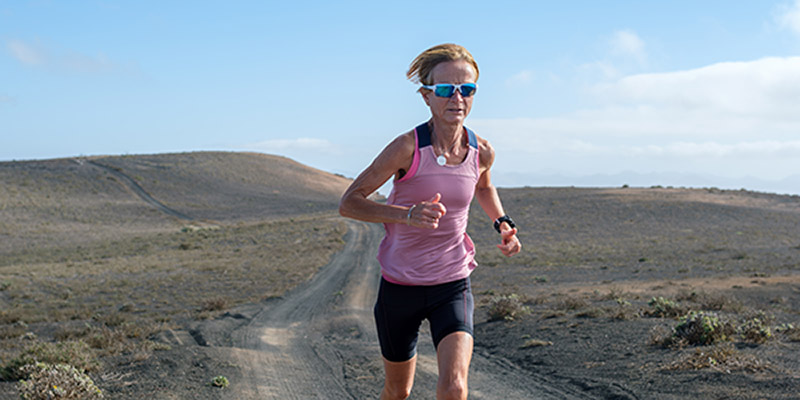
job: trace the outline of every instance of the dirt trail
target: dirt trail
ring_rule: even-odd
[[[191,221],[196,219],[192,217],[182,213],[167,206],[154,198],[132,178],[120,170],[92,160],[86,160],[87,163],[104,170],[121,179],[122,183],[123,184],[144,201],[150,204],[159,210],[169,215],[183,220],[187,220]]]
[[[379,269],[375,256],[382,231],[379,225],[348,221],[347,246],[307,284],[278,301],[267,304],[246,323],[231,333],[232,355],[235,363],[243,369],[242,381],[231,386],[232,398],[245,399],[353,399],[376,398],[382,385],[382,367],[372,320],[372,309],[379,277]],[[476,345],[470,376],[470,398],[475,399],[564,399],[585,398],[581,393],[555,387],[546,378],[521,370],[506,360],[496,358]],[[412,398],[435,398],[436,372],[436,358],[429,337],[420,339],[418,368]]]

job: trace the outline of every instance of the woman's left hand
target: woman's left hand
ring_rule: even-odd
[[[501,231],[502,243],[496,246],[501,250],[501,252],[505,255],[509,257],[514,255],[520,252],[522,246],[519,240],[516,235],[518,229],[514,228],[506,230]]]

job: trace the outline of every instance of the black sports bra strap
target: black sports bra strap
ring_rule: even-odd
[[[427,122],[416,127],[417,138],[418,142],[418,147],[421,148],[431,145],[431,133]]]
[[[431,145],[431,133],[427,122],[420,125],[415,128],[417,136],[418,143],[418,147],[421,148]],[[477,139],[475,134],[470,128],[464,127],[468,134],[468,138],[469,146],[478,149]]]

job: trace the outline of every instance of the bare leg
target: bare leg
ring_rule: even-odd
[[[400,362],[392,362],[384,359],[385,381],[380,400],[400,399],[406,399],[410,394],[413,384],[417,357],[416,355],[408,361]]]
[[[454,332],[445,337],[439,344],[437,351],[439,374],[437,389],[437,399],[442,400],[448,400],[452,399],[463,400],[467,399],[468,391],[468,384],[467,384],[469,368],[473,349],[473,339],[471,335],[465,332]]]

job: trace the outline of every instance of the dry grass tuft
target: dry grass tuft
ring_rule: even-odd
[[[554,342],[544,340],[536,339],[528,339],[519,347],[522,349],[540,347],[548,346],[552,346]]]
[[[225,309],[229,307],[229,303],[227,299],[220,297],[209,299],[204,302],[202,309],[202,311],[220,311]]]
[[[697,308],[712,311],[722,311],[736,313],[741,313],[744,309],[743,303],[729,295],[714,293],[698,292],[692,291],[690,292],[681,292],[676,298],[677,301],[689,301],[697,304]]]
[[[530,313],[530,309],[524,305],[519,295],[515,294],[511,294],[507,295],[497,295],[490,298],[488,308],[489,320],[492,321],[502,320],[511,321],[529,313]]]
[[[733,371],[757,372],[771,369],[770,364],[754,356],[740,352],[732,343],[725,343],[709,347],[699,348],[695,349],[689,356],[675,362],[667,367],[668,370],[688,370],[711,369],[726,373],[730,373]]]

